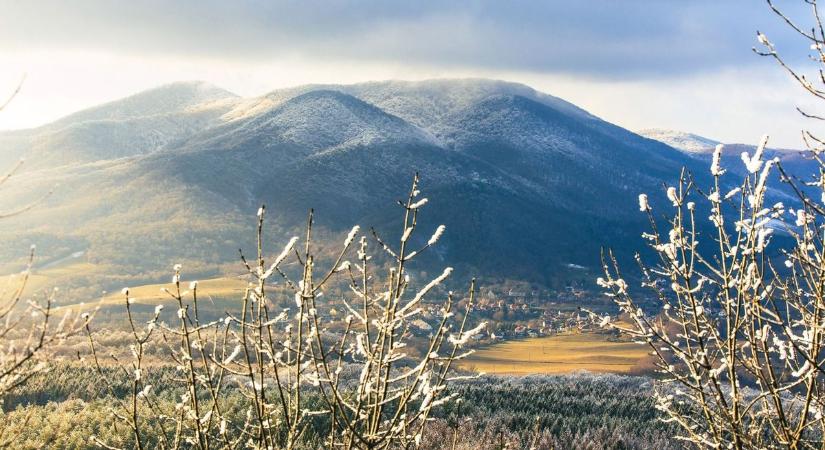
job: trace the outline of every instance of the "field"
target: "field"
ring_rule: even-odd
[[[33,294],[56,287],[62,287],[70,280],[75,277],[81,276],[85,273],[93,273],[99,269],[96,265],[84,262],[69,262],[71,263],[59,264],[48,267],[39,268],[35,266],[27,282],[26,291]],[[20,275],[15,275],[14,279],[4,276],[11,282]]]
[[[213,297],[224,298],[229,297],[237,299],[242,299],[244,291],[248,283],[240,278],[232,278],[224,277],[199,281],[197,288],[199,299],[210,301]],[[139,304],[153,304],[164,301],[170,300],[170,295],[160,289],[165,288],[174,291],[174,284],[170,283],[162,283],[160,284],[153,284],[130,288],[129,297]],[[103,299],[103,304],[122,304],[125,296],[121,293],[117,293],[108,296]],[[189,282],[181,282],[181,292],[188,291]]]
[[[629,373],[646,355],[646,347],[632,342],[609,340],[609,335],[590,332],[584,332],[509,341],[497,344],[481,349],[460,363],[460,368],[491,374],[523,375],[530,374],[564,374],[582,370],[603,373]]]
[[[246,281],[238,277],[223,277],[198,281],[198,297],[202,306],[209,310],[222,311],[231,303],[239,304],[247,285]],[[137,309],[141,310],[159,304],[169,305],[173,303],[172,297],[161,289],[165,288],[174,293],[174,283],[165,283],[144,285],[130,288],[129,295]],[[59,307],[57,311],[67,308],[78,311],[86,311],[93,307],[105,308],[115,312],[124,306],[125,296],[120,292],[107,294],[101,299],[93,300],[87,303],[80,303]],[[188,293],[189,282],[181,282],[181,293]],[[191,294],[186,294],[185,298],[191,301]]]
[[[515,375],[542,374],[566,374],[581,370],[599,373],[624,373],[639,372],[639,363],[646,355],[645,347],[631,342],[617,341],[607,334],[592,332],[576,332],[551,336],[508,341],[478,349],[475,354],[459,363],[459,368],[492,374]],[[247,285],[246,281],[238,276],[200,280],[198,287],[202,310],[219,315],[226,310],[236,309]],[[68,307],[78,312],[82,310],[87,311],[94,307],[102,308],[97,322],[101,325],[126,324],[122,320],[124,296],[121,292],[106,294],[103,299],[87,299],[87,302],[59,307],[58,311]],[[94,270],[94,266],[86,263],[74,262],[68,264],[61,264],[35,272],[30,279],[27,291],[44,290],[79,272]],[[162,288],[173,289],[171,282],[131,287],[129,296],[134,301],[134,311],[140,314],[150,314],[156,304],[173,305],[170,297]],[[184,282],[181,290],[188,288],[188,282]],[[163,314],[172,314],[174,310],[170,309]]]

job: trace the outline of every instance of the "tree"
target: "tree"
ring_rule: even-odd
[[[408,266],[417,255],[435,245],[445,229],[440,225],[424,245],[412,250],[419,213],[428,200],[420,197],[417,175],[406,202],[399,202],[405,213],[398,247],[392,248],[373,229],[371,235],[390,260],[386,275],[380,278],[366,238],[355,225],[346,237],[335,261],[319,273],[319,258],[313,242],[313,212],[309,216],[304,240],[293,236],[273,260],[266,262],[263,238],[265,207],[258,210],[257,249],[253,259],[241,258],[251,280],[241,301],[241,310],[212,321],[204,322],[199,304],[197,281],[182,289],[180,265],[174,268],[173,287],[167,291],[177,310],[171,325],[160,320],[163,307],[159,304],[146,326],[136,323],[128,288],[123,291],[125,308],[133,337],[131,362],[119,366],[131,381],[131,394],[117,404],[114,417],[131,431],[135,448],[304,448],[317,438],[325,448],[365,449],[418,447],[433,410],[457,397],[445,389],[456,376],[451,369],[453,362],[468,355],[467,342],[486,325],[468,329],[468,313],[475,299],[474,281],[470,287],[470,298],[460,318],[454,313],[453,293],[446,295],[420,358],[407,348],[412,321],[421,320],[425,301],[452,273],[449,267],[411,296]],[[147,347],[163,344],[178,368],[181,399],[173,408],[164,407],[145,376]],[[349,294],[326,304],[347,312],[344,316],[323,313],[320,298],[335,279],[348,285]],[[275,278],[291,290],[293,302],[289,309],[280,310],[270,292]],[[95,366],[114,394],[91,329],[87,328]],[[92,441],[106,448],[118,448],[93,436]],[[287,265],[299,268],[290,272]]]
[[[679,424],[682,438],[704,448],[822,448],[825,435],[825,276],[825,166],[821,157],[825,143],[812,132],[802,133],[811,157],[820,167],[810,180],[796,178],[787,173],[778,159],[764,160],[764,151],[769,138],[764,137],[753,154],[741,154],[748,175],[733,189],[720,162],[724,147],[716,146],[711,166],[712,186],[696,186],[691,177],[683,172],[678,185],[666,189],[672,212],[664,224],[656,219],[660,205],[650,205],[645,194],[639,196],[639,208],[649,217],[650,231],[643,234],[656,256],[656,263],[648,266],[638,254],[643,288],[651,290],[661,301],[661,310],[651,317],[637,305],[635,291],[623,277],[615,258],[609,252],[603,256],[605,277],[597,281],[631,319],[629,325],[610,323],[610,318],[598,318],[602,324],[618,328],[650,346],[662,378],[654,396],[667,421]],[[768,5],[797,33],[809,41],[821,68],[825,62],[825,38],[816,0],[804,0],[812,9],[815,25],[805,32],[768,0]],[[786,62],[764,34],[756,32],[763,49],[755,52],[774,59],[811,94],[825,100],[825,92]],[[791,207],[768,200],[771,174],[776,172],[798,198]],[[820,116],[799,110],[806,117],[822,120]],[[819,83],[825,83],[825,72],[819,69]]]
[[[23,384],[35,374],[48,368],[45,362],[46,351],[51,345],[61,341],[81,330],[83,321],[90,320],[88,315],[80,317],[67,310],[56,324],[54,308],[57,290],[42,294],[42,299],[26,298],[26,290],[33,265],[36,247],[32,246],[24,270],[17,276],[12,276],[4,288],[0,290],[0,403],[9,391]],[[52,193],[48,192],[38,200],[11,211],[0,212],[0,219],[6,219],[30,211]],[[6,183],[19,171],[24,162],[22,158],[15,166],[0,178],[0,188]],[[8,106],[19,92],[22,85],[22,80],[12,94],[0,104],[0,113]]]

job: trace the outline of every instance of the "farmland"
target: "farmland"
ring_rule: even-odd
[[[582,370],[604,373],[630,373],[646,355],[646,347],[632,342],[611,340],[609,335],[591,332],[585,332],[507,341],[480,349],[470,357],[461,361],[460,368],[492,374],[520,375],[533,374],[564,374]]]

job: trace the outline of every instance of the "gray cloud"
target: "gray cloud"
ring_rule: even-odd
[[[411,2],[379,1],[215,1],[177,1],[37,0],[31,1],[1,0],[0,5],[0,48],[13,50],[46,49],[90,49],[151,56],[215,58],[246,61],[293,56],[344,61],[388,61],[442,66],[547,72],[578,75],[603,79],[644,79],[686,75],[758,63],[758,58],[751,53],[757,27],[768,33],[792,59],[799,60],[807,54],[807,45],[796,39],[763,2],[751,0],[717,0],[533,1],[479,1],[447,2],[431,0]],[[802,21],[808,18],[795,2],[785,2]]]

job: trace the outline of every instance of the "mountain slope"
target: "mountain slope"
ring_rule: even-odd
[[[110,102],[69,115],[41,128],[45,130],[53,130],[86,122],[127,120],[158,115],[166,115],[176,112],[187,112],[211,102],[238,98],[235,94],[205,82],[195,81],[172,83],[152,89],[118,100]]]
[[[194,272],[207,275],[235,270],[238,247],[252,248],[255,209],[264,202],[268,207],[268,234],[274,245],[303,228],[309,207],[316,210],[318,238],[327,246],[356,223],[394,237],[400,233],[398,199],[402,198],[415,171],[421,173],[423,193],[431,199],[420,223],[428,231],[443,222],[449,228],[440,248],[425,258],[421,270],[439,270],[447,261],[464,273],[495,279],[521,279],[559,286],[575,280],[590,280],[597,269],[600,249],[603,245],[635,246],[645,218],[638,214],[637,195],[647,191],[653,202],[662,202],[661,183],[672,183],[683,165],[696,172],[700,183],[706,171],[705,162],[606,122],[566,102],[519,84],[487,80],[435,80],[427,82],[382,82],[340,86],[303,86],[252,99],[239,99],[221,90],[188,85],[142,94],[71,116],[37,131],[37,143],[28,148],[29,160],[38,160],[31,171],[0,191],[0,208],[8,208],[39,195],[58,182],[62,188],[42,207],[0,225],[0,253],[7,261],[25,253],[25,245],[37,241],[45,264],[82,251],[84,259],[100,268],[100,273],[85,274],[84,284],[110,289],[129,280],[153,281],[164,276],[172,262],[183,262]],[[0,134],[0,139],[14,140],[19,134]],[[429,236],[414,237],[423,244]]]
[[[80,164],[146,154],[218,124],[224,114],[234,106],[237,96],[220,88],[201,82],[183,82],[163,86],[122,99],[72,114],[47,125],[28,130],[0,133],[0,143],[8,148],[0,157],[0,163],[7,166],[24,154],[29,161],[25,169],[36,168],[57,167],[69,164]]]

